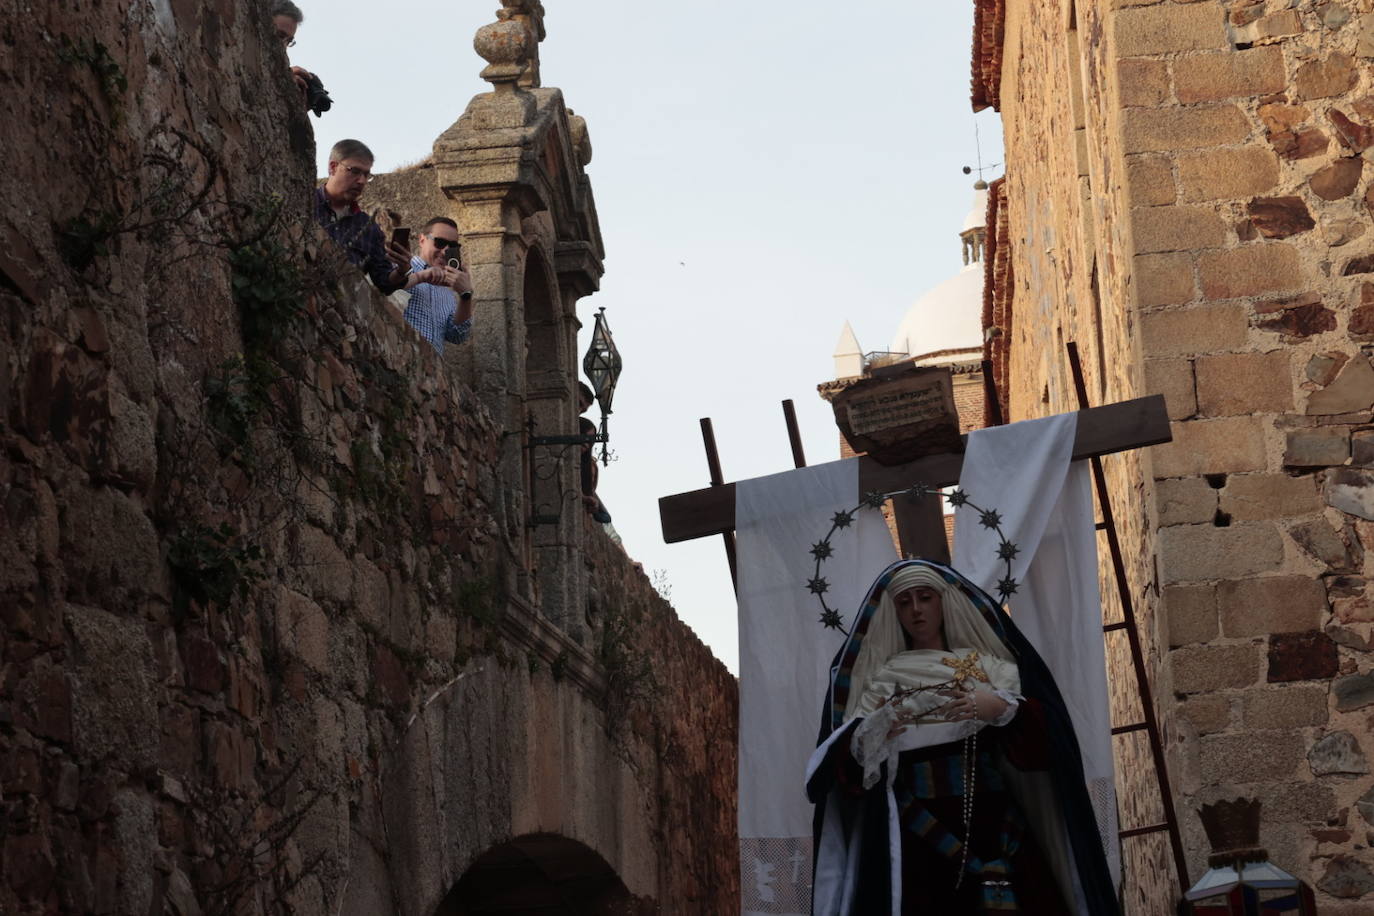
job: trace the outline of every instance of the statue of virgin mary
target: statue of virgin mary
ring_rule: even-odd
[[[1116,916],[1119,906],[1084,780],[1080,754],[1068,712],[1047,667],[995,600],[951,568],[926,560],[895,562],[875,580],[832,667],[818,744],[807,770],[807,794],[816,806],[813,912],[817,916],[1003,913]]]

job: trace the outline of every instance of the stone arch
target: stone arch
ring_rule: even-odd
[[[524,386],[529,400],[538,400],[558,390],[565,396],[569,378],[577,374],[570,362],[570,350],[564,339],[562,307],[557,276],[542,245],[536,243],[527,250],[523,271],[521,296],[525,328]]]
[[[491,916],[518,913],[538,913],[544,916],[644,916],[655,911],[652,902],[633,897],[610,864],[589,846],[557,834],[538,833],[521,836],[487,850],[476,858],[436,910],[433,916]]]

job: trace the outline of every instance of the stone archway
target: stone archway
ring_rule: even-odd
[[[645,916],[656,911],[652,902],[633,897],[612,867],[598,853],[581,843],[556,834],[529,834],[492,848],[476,859],[435,911],[435,916],[512,916],[519,913],[535,916]]]

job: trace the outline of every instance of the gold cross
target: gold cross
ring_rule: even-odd
[[[965,681],[972,679],[988,683],[990,678],[978,667],[979,654],[975,649],[962,659],[957,657],[946,657],[941,659],[941,663],[945,665],[955,672],[953,680],[961,689]]]

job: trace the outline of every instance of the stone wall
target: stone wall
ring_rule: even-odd
[[[1365,316],[1374,297],[1366,156],[1374,137],[1369,58],[1374,57],[1374,10],[1367,1],[1318,3],[1127,0],[1033,3],[1007,0],[1002,48],[1000,97],[1007,138],[1007,195],[1014,274],[1010,404],[1014,419],[1073,407],[1060,354],[1064,340],[1078,340],[1093,396],[1108,400],[1161,391],[1168,401],[1175,442],[1108,462],[1133,590],[1148,642],[1193,880],[1201,874],[1206,843],[1194,811],[1199,804],[1244,793],[1264,799],[1264,841],[1275,861],[1317,886],[1322,913],[1363,913],[1374,889],[1367,811],[1371,639],[1364,552],[1370,542],[1366,434],[1374,392]],[[1163,912],[1170,893],[1168,859],[1154,854],[1158,887],[1130,884],[1128,897],[1137,913]],[[1148,795],[1118,755],[1125,815]],[[1148,865],[1133,856],[1127,881],[1139,882]]]
[[[506,418],[489,408],[494,398],[447,368],[305,218],[315,145],[260,3],[45,5],[0,23],[10,49],[0,107],[9,123],[45,125],[36,136],[4,131],[0,260],[0,548],[6,557],[0,579],[0,911],[7,913],[463,913],[460,880],[478,858],[521,837],[556,835],[608,868],[637,912],[724,912],[738,897],[734,843],[734,682],[618,548],[573,512],[552,547],[527,540]],[[485,288],[501,304],[507,295],[499,274]]]

